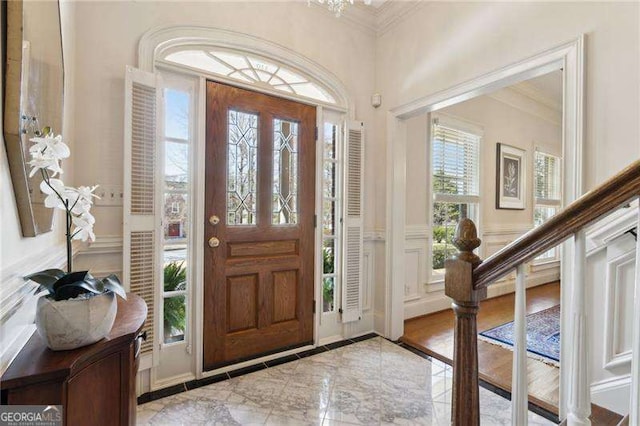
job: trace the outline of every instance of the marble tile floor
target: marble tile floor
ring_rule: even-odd
[[[430,361],[380,337],[376,337],[326,352],[139,405],[137,415],[138,425],[419,425],[450,425],[452,368],[436,360]],[[481,387],[480,391],[481,425],[510,425],[510,401]],[[553,425],[550,421],[530,412],[529,425]]]

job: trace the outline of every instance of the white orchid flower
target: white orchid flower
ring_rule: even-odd
[[[34,137],[29,140],[35,144],[31,148],[31,150],[36,150],[47,156],[61,160],[70,156],[70,149],[62,140],[61,134],[56,136]]]
[[[47,195],[44,201],[45,206],[49,208],[58,208],[66,211],[66,207],[64,201],[66,201],[66,192],[64,184],[61,180],[57,179],[49,179],[48,183],[43,180],[40,184],[40,189],[43,193]]]
[[[95,240],[95,235],[93,231],[93,226],[95,222],[95,219],[90,213],[86,212],[84,214],[77,216],[73,216],[72,221],[75,227],[76,227],[73,232],[73,238],[82,240],[83,242],[88,240],[93,241]]]
[[[52,177],[63,173],[63,171],[59,164],[59,160],[42,154],[38,152],[32,152],[32,158],[28,164],[33,167],[30,172],[29,177],[33,177],[36,173],[42,169],[47,169],[52,171]]]
[[[84,212],[89,212],[90,209],[93,203],[93,198],[100,198],[93,193],[98,186],[96,185],[92,187],[85,186],[81,186],[77,188],[68,187],[67,190],[69,194],[70,204],[72,208],[72,213],[77,214],[81,214]]]
[[[62,141],[62,137],[60,135],[53,137],[54,136],[36,137],[29,139],[35,144],[30,147],[31,160],[29,163],[32,167],[29,177],[34,176],[39,170],[44,169],[52,171],[52,176],[64,173],[60,165],[60,160],[70,156],[70,151],[68,146]]]

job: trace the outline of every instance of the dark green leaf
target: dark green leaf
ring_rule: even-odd
[[[66,273],[59,269],[49,269],[28,275],[24,277],[27,280],[31,280],[48,288],[52,289],[53,285],[60,279],[66,275]]]
[[[55,300],[65,300],[76,297],[80,295],[88,292],[96,294],[100,294],[103,292],[96,288],[94,284],[88,282],[84,281],[77,281],[72,283],[66,284],[57,288],[55,294]]]
[[[186,278],[187,272],[183,262],[171,262],[164,267],[164,291],[177,291],[186,289]]]
[[[56,292],[59,287],[76,282],[83,281],[87,275],[88,271],[80,271],[76,272],[72,272],[67,274],[61,278],[53,285],[53,288]]]
[[[102,279],[102,283],[105,290],[110,290],[123,299],[126,300],[126,292],[117,276],[114,274],[112,274]]]

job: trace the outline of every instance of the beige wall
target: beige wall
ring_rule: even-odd
[[[376,86],[383,96],[385,110],[442,90],[513,63],[578,37],[582,33],[586,33],[586,111],[585,184],[590,189],[637,158],[640,152],[640,130],[638,118],[640,110],[639,54],[640,50],[639,3],[557,3],[517,2],[488,3],[430,2],[414,10],[408,18],[379,37],[376,47]],[[385,134],[385,117],[382,110],[376,121],[376,133],[381,139]],[[384,200],[380,196],[376,201],[380,217],[385,215]],[[379,158],[377,167],[383,171],[386,163]]]
[[[340,79],[355,102],[356,118],[370,125],[373,121],[373,109],[368,102],[374,86],[374,33],[348,25],[319,7],[308,7],[305,3],[187,2],[82,2],[76,4],[77,64],[74,99],[76,105],[75,126],[78,142],[77,153],[83,160],[77,164],[77,177],[80,182],[122,185],[124,77],[125,66],[138,64],[137,51],[139,39],[148,29],[174,25],[199,25],[251,34],[282,45],[322,65]],[[96,235],[119,235],[122,231],[122,208],[98,207],[96,211]],[[376,149],[367,149],[365,197],[365,223],[368,228],[374,227],[375,216],[374,203],[375,197],[373,159]]]

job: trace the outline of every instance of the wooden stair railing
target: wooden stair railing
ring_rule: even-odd
[[[575,292],[572,296],[572,309],[584,302],[585,227],[622,207],[640,196],[640,160],[630,165],[618,174],[571,204],[540,226],[528,232],[484,261],[472,252],[481,245],[475,225],[470,219],[462,219],[455,230],[453,244],[460,251],[445,263],[445,294],[453,299],[452,305],[455,314],[454,337],[452,425],[479,425],[480,420],[478,379],[477,314],[480,301],[486,297],[487,286],[516,269],[516,310],[514,330],[514,380],[512,390],[513,422],[519,425],[526,424],[527,403],[526,380],[526,344],[521,344],[525,337],[525,293],[524,264],[574,235],[575,240],[574,253],[574,270]],[[578,338],[571,341],[573,353],[571,374],[573,394],[569,396],[569,424],[588,424],[590,405],[588,391],[586,364],[581,358],[586,338],[584,327],[586,320],[578,315],[573,319],[580,322]],[[524,384],[521,376],[516,377],[517,370],[524,373]],[[635,365],[639,358],[634,352]],[[640,334],[640,325],[635,334]]]

